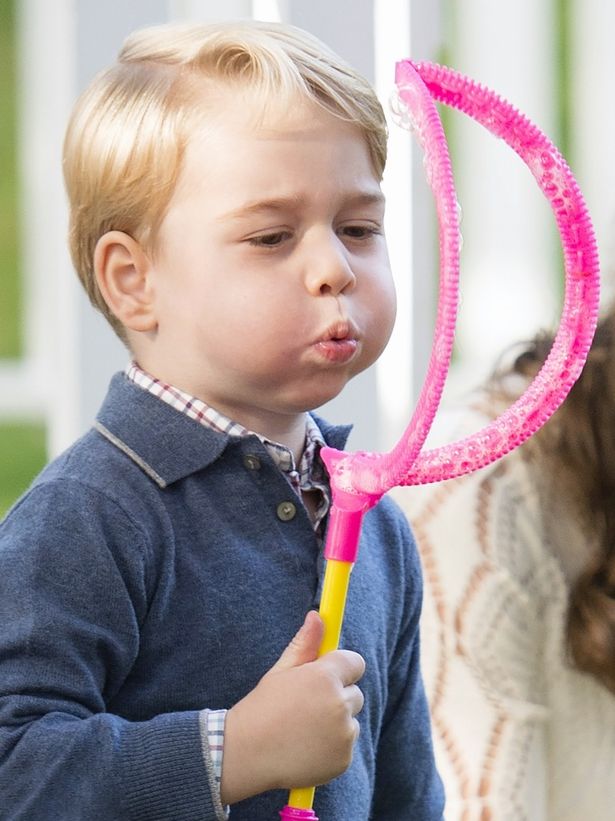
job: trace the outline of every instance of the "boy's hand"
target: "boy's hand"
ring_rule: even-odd
[[[353,651],[338,650],[317,658],[324,631],[323,621],[315,611],[310,611],[300,629],[280,658],[248,695],[227,712],[226,722],[221,787],[222,804],[231,804],[269,789],[302,787],[322,784],[343,773],[351,763],[353,747],[359,733],[359,724],[355,717],[363,705],[363,695],[355,683],[363,676],[365,666],[363,658]]]

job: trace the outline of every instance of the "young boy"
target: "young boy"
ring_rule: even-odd
[[[402,516],[387,498],[366,515],[344,623],[343,649],[316,659],[323,628],[317,613],[323,567],[322,542],[331,495],[319,451],[324,442],[341,449],[348,433],[307,412],[332,398],[381,353],[392,329],[395,301],[383,230],[383,199],[379,184],[385,160],[386,128],[379,102],[366,82],[311,36],[290,27],[246,23],[216,26],[164,27],[137,33],[125,44],[117,64],[96,79],[76,105],[65,144],[65,173],[71,208],[71,246],[74,262],[88,294],[126,343],[135,362],[115,378],[93,429],[44,471],[9,514],[0,531],[0,791],[3,819],[80,821],[126,819],[219,819],[274,819],[290,788],[320,783],[314,807],[322,821],[429,821],[442,818],[442,791],[433,763],[429,722],[419,670],[418,629],[422,587],[418,559]]]

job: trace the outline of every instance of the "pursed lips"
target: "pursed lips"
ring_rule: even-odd
[[[329,327],[327,331],[320,337],[316,340],[315,347],[321,354],[326,359],[331,362],[343,364],[351,360],[355,354],[358,346],[358,333],[348,321],[338,321]]]

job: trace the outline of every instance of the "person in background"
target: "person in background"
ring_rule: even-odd
[[[447,794],[446,821],[613,821],[615,808],[615,305],[601,319],[585,368],[563,405],[536,435],[502,460],[471,475],[439,484],[408,489],[399,497],[415,530],[425,575],[425,600],[422,621],[422,662],[433,722],[436,756]],[[455,428],[455,437],[475,432],[510,404],[539,370],[550,350],[552,337],[542,333],[517,356],[511,368],[500,368]]]

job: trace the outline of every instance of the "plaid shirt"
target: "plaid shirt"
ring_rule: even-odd
[[[297,467],[291,450],[283,445],[269,440],[257,433],[254,433],[261,441],[274,461],[298,496],[303,492],[317,491],[319,499],[315,515],[312,520],[317,534],[322,539],[321,524],[330,507],[330,489],[325,468],[319,454],[321,448],[325,443],[320,430],[310,415],[306,413],[306,435],[304,451]],[[254,434],[240,424],[233,421],[204,402],[175,387],[164,383],[142,370],[136,362],[132,362],[126,370],[127,377],[136,384],[191,418],[211,429],[232,436],[246,436]]]
[[[331,500],[330,489],[324,465],[319,455],[321,447],[326,444],[318,427],[310,415],[306,413],[306,435],[304,448],[298,467],[290,449],[255,433],[300,499],[303,492],[317,491],[318,502],[315,513],[312,517],[313,526],[318,538],[322,541],[322,523],[329,509]],[[216,410],[201,400],[159,380],[142,370],[135,361],[126,368],[126,376],[137,385],[191,418],[211,429],[232,436],[247,436],[253,433]],[[219,795],[219,787],[221,778],[226,710],[202,710],[202,721],[207,748],[204,752],[206,762],[210,762],[213,768],[213,776],[217,789],[212,791],[214,795]],[[224,809],[220,801],[219,811],[220,819],[228,816],[228,808]]]

